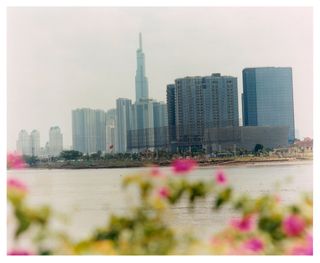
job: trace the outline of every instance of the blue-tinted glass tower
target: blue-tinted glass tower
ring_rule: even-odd
[[[292,68],[288,67],[263,67],[259,68],[247,68],[242,71],[243,79],[243,95],[242,99],[243,107],[243,126],[287,126],[289,129],[288,140],[292,143],[295,137],[294,112],[293,91],[292,72]]]

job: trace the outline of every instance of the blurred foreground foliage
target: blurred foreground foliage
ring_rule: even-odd
[[[283,204],[277,195],[264,195],[254,198],[246,194],[237,195],[227,181],[227,176],[221,172],[210,180],[199,180],[191,179],[185,175],[188,169],[182,174],[171,173],[165,174],[156,167],[152,167],[148,173],[142,173],[124,177],[123,182],[123,189],[132,188],[138,192],[138,202],[123,215],[110,215],[106,225],[95,230],[88,238],[78,241],[64,233],[60,233],[50,229],[51,223],[55,215],[49,206],[31,207],[27,202],[28,191],[24,183],[11,181],[8,185],[8,199],[10,210],[14,219],[9,220],[8,224],[14,224],[14,234],[13,239],[16,246],[7,253],[12,255],[21,254],[39,254],[43,255],[58,254],[81,255],[172,255],[183,254],[262,255],[313,255],[312,236],[312,229],[313,221],[312,212],[313,204],[311,195],[305,194],[298,203],[287,205]],[[212,234],[210,239],[200,239],[195,237],[189,228],[182,232],[177,230],[170,223],[170,210],[180,202],[186,202],[191,215],[199,200],[212,200],[212,220],[215,220],[214,215],[224,207],[230,207],[238,216],[229,220],[222,231]],[[19,240],[24,235],[32,236],[32,250],[20,252],[22,248],[18,248]],[[47,244],[46,240],[52,241]]]

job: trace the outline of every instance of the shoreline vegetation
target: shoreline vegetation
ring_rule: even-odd
[[[70,160],[61,162],[57,161],[51,162],[41,162],[31,166],[28,168],[35,169],[90,169],[123,168],[133,168],[148,167],[156,165],[162,167],[169,167],[173,161],[169,159],[170,160]],[[301,161],[313,160],[313,156],[301,157],[278,157],[255,156],[251,157],[229,157],[217,158],[195,159],[200,167],[213,166],[231,166],[251,164],[264,163],[286,162]]]

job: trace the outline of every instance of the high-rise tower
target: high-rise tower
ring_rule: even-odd
[[[292,68],[290,67],[261,67],[257,68],[247,68],[242,71],[243,79],[243,114],[244,126],[288,126],[288,139],[289,143],[293,143],[295,136],[294,111],[293,91]]]
[[[203,144],[205,131],[216,128],[237,127],[239,126],[237,86],[237,78],[230,76],[223,76],[219,73],[215,73],[210,76],[201,76],[180,78],[175,80],[175,84],[171,84],[167,85],[167,105],[169,132],[169,140],[172,145],[172,149],[174,149],[173,143],[176,143],[178,147],[185,148],[202,148]]]
[[[97,110],[86,108],[82,108],[80,109],[76,109],[72,111],[72,129],[73,149],[81,152],[87,154],[95,153],[99,151],[104,152],[106,151],[106,116],[104,110]]]
[[[136,99],[136,102],[138,102],[142,99],[147,99],[148,97],[148,80],[146,76],[145,75],[145,56],[143,52],[142,45],[142,36],[140,32],[139,34],[139,47],[136,52],[137,56],[137,66],[135,78]]]
[[[118,153],[123,153],[127,152],[127,134],[130,129],[131,124],[130,123],[132,118],[131,113],[131,106],[132,104],[130,99],[122,98],[118,98],[116,101],[115,132],[115,151]]]
[[[40,135],[39,131],[35,130],[33,130],[30,135],[31,152],[31,155],[34,156],[39,156],[40,152]]]
[[[17,150],[20,154],[27,155],[32,155],[32,149],[30,137],[27,131],[25,130],[21,130],[19,133],[18,137],[17,146]]]
[[[59,156],[60,154],[63,150],[63,136],[59,127],[57,126],[53,126],[55,127],[51,127],[49,131],[49,154],[52,156]]]

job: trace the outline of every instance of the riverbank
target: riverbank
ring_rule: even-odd
[[[29,168],[36,169],[86,169],[127,168],[132,168],[145,167],[155,165],[163,167],[170,166],[172,160],[146,160],[142,161],[134,160],[91,160],[87,161],[81,161],[47,162],[39,163]],[[287,158],[273,157],[247,157],[215,158],[201,159],[197,158],[198,165],[201,167],[210,166],[231,166],[248,164],[261,163],[286,162],[312,160],[312,158],[308,157],[303,158],[303,157],[298,158],[294,157]]]

